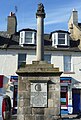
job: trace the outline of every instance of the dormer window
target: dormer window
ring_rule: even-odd
[[[26,30],[28,31],[20,31],[20,45],[35,44],[36,44],[36,31],[30,31]]]
[[[31,32],[25,32],[25,43],[32,44],[30,43],[34,43],[33,37],[33,33]]]
[[[69,46],[69,32],[65,31],[63,31],[59,30],[59,31],[52,32],[51,36],[52,38],[52,46],[58,47],[61,46]]]

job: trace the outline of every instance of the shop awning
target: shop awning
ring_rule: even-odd
[[[11,76],[10,78],[10,82],[18,82],[18,76]]]
[[[71,83],[72,77],[60,77],[60,83]]]

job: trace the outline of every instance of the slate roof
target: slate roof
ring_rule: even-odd
[[[14,34],[10,36],[11,35],[7,34],[7,32],[1,31],[0,34],[0,49],[17,49],[26,50],[24,49],[31,50],[29,49],[33,50],[36,49],[36,45],[27,45],[23,47],[19,45],[19,37],[20,31],[15,33],[16,34]],[[66,48],[62,47],[56,47],[58,48],[52,47],[52,42],[50,36],[50,34],[44,34],[44,40],[45,50],[52,50],[50,51],[55,50],[56,52],[56,50],[60,51],[61,50],[65,51],[63,50],[68,51],[80,51],[80,49],[78,47],[80,41],[78,40],[76,41],[70,40],[71,46],[69,47],[64,47]],[[59,32],[65,32],[69,34],[69,32],[68,31],[64,31],[60,30],[62,31],[59,30]],[[35,29],[28,29],[30,28],[24,30],[32,30],[31,31]],[[54,30],[52,33],[55,32]],[[23,30],[25,29],[21,29]]]
[[[37,32],[37,30],[28,28],[24,28],[26,29],[22,29],[18,32],[25,31],[33,31]]]
[[[63,30],[56,30],[50,33],[52,33],[58,32],[59,33],[66,33],[71,34],[67,31]]]
[[[10,39],[10,35],[8,34],[6,33],[8,32],[1,31],[0,34],[0,47],[5,47],[3,48],[7,47],[8,44]]]
[[[5,31],[0,31],[0,36],[6,38],[10,38],[10,35]]]
[[[78,25],[81,29],[81,23],[78,23]]]

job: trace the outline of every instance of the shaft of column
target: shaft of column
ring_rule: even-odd
[[[43,20],[41,17],[38,17],[37,20],[37,61],[43,61],[44,59],[44,39],[43,41],[44,37],[43,39],[44,33]]]
[[[42,3],[41,2],[38,6],[38,9],[36,14],[37,22],[37,49],[36,53],[37,57],[37,61],[43,61],[44,59],[44,20],[45,16],[44,7]]]

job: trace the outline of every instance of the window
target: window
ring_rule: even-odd
[[[51,54],[45,54],[44,56],[44,60],[48,62],[49,63],[51,63]]]
[[[54,44],[56,44],[56,34],[54,34]]]
[[[25,32],[25,43],[32,43],[32,32]]]
[[[71,72],[71,55],[65,55],[64,58],[64,72]]]
[[[18,54],[18,70],[20,67],[24,67],[26,63],[26,54]]]
[[[58,33],[58,44],[65,44],[65,34],[61,33]]]
[[[64,33],[54,32],[56,33],[52,33],[52,45],[57,47],[58,46],[69,46],[69,34],[68,33]]]
[[[23,31],[21,34],[21,43],[23,43]]]
[[[21,31],[20,34],[20,43],[19,41],[20,45],[27,44],[36,44],[36,32],[32,31]]]

